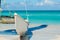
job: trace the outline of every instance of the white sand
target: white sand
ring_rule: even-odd
[[[60,40],[60,25],[56,24],[48,24],[47,28],[45,28],[38,30],[33,31],[33,35],[31,39],[29,40]],[[0,30],[5,29],[5,30],[8,29],[12,29],[10,28],[15,29],[15,26],[13,24],[9,24],[7,25],[5,24],[3,25],[7,27],[2,27],[4,26],[0,25]],[[42,24],[30,24],[29,29],[31,27],[35,27],[40,25]],[[8,26],[9,26],[9,27],[8,28]]]
[[[34,31],[33,30],[33,35],[31,39],[32,40],[38,40],[36,39],[41,40],[60,40],[60,36],[58,37],[55,36],[60,35],[60,25],[53,25],[55,24],[51,25],[49,24],[47,28],[42,29]]]
[[[0,24],[0,31],[6,30],[9,29],[16,29],[14,24]]]
[[[19,37],[21,36],[17,35],[0,35],[0,40],[20,40]]]

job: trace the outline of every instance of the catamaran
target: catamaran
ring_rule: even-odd
[[[3,31],[0,31],[0,37],[5,38],[5,39],[10,39],[11,38],[11,40],[15,39],[20,40],[20,37],[22,36],[25,35],[25,32],[27,31],[27,27],[28,27],[28,22],[24,20],[21,16],[18,15],[17,13],[14,14],[14,21],[13,22],[14,22],[14,25],[16,29],[14,30],[13,29],[9,29],[7,28],[4,30]],[[4,19],[6,21],[2,23],[9,23],[9,22],[7,22],[7,19]],[[10,23],[12,23],[12,21],[10,21]],[[8,19],[8,20],[11,20],[11,19]],[[13,26],[11,27],[12,28]],[[8,24],[7,25],[8,25]],[[16,30],[16,31],[15,31]],[[8,37],[9,36],[9,37]]]
[[[32,30],[31,30],[31,28],[28,30],[28,26],[29,26],[29,20],[28,20],[28,16],[30,16],[27,14],[27,8],[25,4],[26,14],[27,15],[27,20],[25,20],[20,16],[17,13],[14,13],[14,17],[10,17],[10,16],[1,16],[0,23],[3,23],[0,25],[0,40],[28,40],[28,37],[25,38],[23,39],[22,37],[25,37],[26,34],[30,35],[29,37],[29,40],[31,38],[31,34],[33,33],[31,31],[35,30],[35,29],[40,29],[40,28],[43,28],[46,27],[46,25],[44,25],[40,27],[39,25],[38,27],[32,28]],[[2,11],[2,8],[0,8],[0,13]],[[4,2],[6,4],[5,0]],[[1,26],[1,25],[3,25]],[[3,26],[5,26],[3,27]],[[0,5],[1,6],[1,5]],[[13,24],[13,25],[12,24]],[[12,26],[11,25],[12,25]]]
[[[0,16],[2,18],[0,18],[0,23],[2,26],[0,26],[0,40],[21,40],[21,36],[24,36],[25,35],[25,33],[27,31],[28,25],[29,23],[28,23],[28,20],[24,20],[21,16],[18,15],[17,13],[14,13],[14,17],[10,17],[10,16]],[[1,4],[0,4],[0,14],[2,10],[2,8],[1,8]],[[4,0],[4,4],[6,4],[6,0]],[[0,3],[1,3],[1,0],[0,0]],[[10,26],[11,24],[12,26]],[[5,5],[5,6],[7,6]],[[5,26],[3,27],[3,26]],[[12,24],[13,24],[13,25]]]
[[[9,23],[9,22],[6,21],[6,22],[3,23],[3,26],[5,23],[6,25],[2,28],[0,27],[0,40],[2,38],[2,40],[5,40],[6,39],[6,40],[30,40],[30,38],[32,36],[32,31],[36,30],[37,29],[45,28],[47,25],[41,25],[34,28],[28,28],[29,24],[28,20],[25,21],[24,19],[16,13],[14,14],[14,18],[13,19],[15,20],[13,22],[14,22],[14,26],[12,25],[12,26],[10,26],[12,22]],[[8,20],[12,20],[10,18]],[[5,20],[7,20],[6,18]],[[8,23],[8,24],[7,23]],[[13,28],[14,27],[14,28]],[[1,29],[2,29],[2,30]],[[27,36],[26,36],[27,35]]]

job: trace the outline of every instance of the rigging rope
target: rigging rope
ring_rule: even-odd
[[[26,15],[26,19],[27,17],[26,21],[28,24],[27,29],[28,31],[29,25],[29,16],[27,12],[28,12],[27,9],[27,1],[25,0],[23,1],[26,2],[25,5]]]
[[[26,16],[27,20],[26,18],[26,21],[29,22],[29,16],[27,12],[28,12],[27,9],[27,2],[28,1],[24,0],[25,4]]]
[[[7,10],[8,8],[8,4],[7,6],[6,0],[4,0],[4,3]],[[11,11],[9,9],[9,16],[12,17]]]

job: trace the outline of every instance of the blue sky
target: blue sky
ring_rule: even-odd
[[[1,2],[1,6],[3,10],[27,10],[25,9],[30,10],[60,10],[60,0],[2,0]]]

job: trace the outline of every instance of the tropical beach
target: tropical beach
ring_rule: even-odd
[[[38,37],[38,40],[46,40],[44,39],[49,40],[60,40],[60,35],[59,37],[60,33],[59,30],[60,32],[60,25],[56,25],[52,24],[52,25],[49,24],[46,28],[40,29],[38,29],[32,32],[33,34],[30,39],[31,40],[37,40]],[[13,24],[11,24],[7,25],[10,27],[2,27],[0,24],[1,27],[0,28],[1,31],[8,29],[16,29],[14,26],[12,27]],[[30,24],[30,28],[35,27],[40,25],[42,24]],[[6,24],[5,24],[2,26],[6,26]],[[9,25],[10,25],[11,26],[9,26]],[[11,34],[11,36],[12,36],[12,35]],[[8,38],[8,40],[9,40],[9,39]]]
[[[60,31],[60,27],[59,27],[60,25],[59,24],[60,24],[60,21],[59,20],[60,20],[60,16],[59,16],[60,14],[59,14],[60,12],[59,11],[28,11],[29,16],[28,17],[29,17],[29,26],[28,26],[28,29],[31,28],[32,31],[30,32],[30,34],[28,35],[30,38],[26,37],[26,38],[23,38],[23,40],[25,40],[26,38],[28,38],[28,40],[37,40],[38,37],[38,40],[45,40],[46,39],[46,40],[59,40],[59,35],[60,35],[60,32],[59,31]],[[9,30],[9,29],[16,29],[16,27],[14,26],[14,24],[10,24],[8,23],[8,24],[0,24],[0,31]],[[19,16],[21,16],[23,19],[26,19],[26,14],[25,11],[16,11],[17,14],[19,14]],[[10,15],[8,14],[9,13],[9,11],[3,11],[2,14],[4,16],[4,15]],[[14,12],[12,10],[11,12],[13,17],[14,16]],[[44,27],[40,25],[48,25],[46,27]],[[23,14],[21,14],[22,12]],[[18,36],[16,36],[17,38]],[[34,13],[36,13],[34,14]],[[32,29],[32,28],[34,28]],[[55,39],[55,38],[57,38]],[[46,12],[46,13],[45,12]],[[51,12],[51,13],[50,13]],[[43,27],[43,28],[42,27]],[[28,33],[28,32],[27,32]],[[30,36],[29,35],[30,35]]]
[[[12,0],[0,0],[0,40],[60,40],[60,0],[14,0],[16,1]]]

